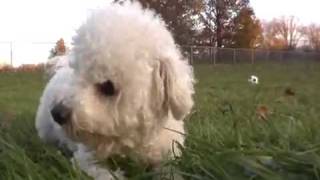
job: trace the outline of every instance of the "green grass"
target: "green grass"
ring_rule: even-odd
[[[288,179],[292,180],[315,179],[320,179],[320,116],[320,64],[293,64],[281,65],[269,64],[256,66],[246,65],[220,65],[215,67],[202,65],[196,66],[195,71],[197,80],[194,110],[187,120],[187,125],[188,134],[185,148],[182,148],[183,156],[169,163],[177,167],[178,171],[185,175],[185,179],[214,179],[218,180],[229,179]],[[25,179],[47,180],[56,179],[88,179],[87,176],[72,167],[68,159],[62,155],[56,148],[44,144],[38,139],[34,126],[35,113],[45,81],[41,73],[6,73],[0,75],[0,179],[8,180]],[[131,179],[150,179],[150,172],[146,172],[146,168],[131,161],[117,161],[129,172]],[[266,105],[272,112],[265,121],[260,119],[255,112],[258,105]],[[252,74],[259,76],[260,84],[255,86],[248,83],[247,78]],[[287,87],[295,91],[295,96],[291,97],[284,96],[284,91]]]

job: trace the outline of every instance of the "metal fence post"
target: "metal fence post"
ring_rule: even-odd
[[[280,51],[280,62],[283,63],[283,59],[284,53],[283,51]]]
[[[213,57],[213,64],[215,67],[216,63],[216,54],[218,49],[215,47],[213,47],[213,54],[214,52]]]
[[[190,46],[190,64],[193,65],[193,48],[194,47]]]
[[[255,54],[255,50],[253,49],[251,49],[251,64],[254,64],[255,62],[255,56],[254,58]]]
[[[214,65],[214,61],[216,60],[214,60],[215,52],[214,47],[211,47],[210,45],[210,57],[211,61],[210,61],[212,65]]]
[[[236,49],[233,49],[233,64],[236,64]]]
[[[209,51],[210,57],[209,55],[210,59],[208,60],[210,60],[210,64],[213,64],[213,49],[210,45],[209,47]]]

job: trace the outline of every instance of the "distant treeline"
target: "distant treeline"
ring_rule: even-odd
[[[287,50],[293,50],[297,48],[307,51],[320,51],[320,26],[316,24],[305,26],[301,25],[296,17],[280,17],[268,22],[263,22],[256,17],[254,10],[250,5],[250,0],[160,0],[138,0],[143,6],[152,9],[158,13],[164,20],[173,34],[177,43],[181,45],[205,45],[217,47],[240,48],[261,48]],[[130,0],[113,0],[120,3]]]

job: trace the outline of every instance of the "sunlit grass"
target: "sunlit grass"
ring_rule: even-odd
[[[226,65],[219,65],[215,67],[202,65],[194,67],[197,80],[195,99],[196,103],[192,113],[188,118],[186,127],[188,131],[186,145],[183,149],[183,156],[169,163],[177,166],[176,170],[185,176],[185,179],[280,179],[320,179],[320,135],[318,131],[320,127],[320,64],[308,64],[280,65],[271,64],[267,65],[238,65],[234,66]],[[44,144],[38,139],[34,126],[34,117],[41,93],[46,82],[41,73],[6,73],[0,75],[0,179],[40,179],[87,179],[88,177],[72,166],[68,158],[64,156],[55,148]],[[122,164],[132,179],[150,179],[150,174],[145,167],[129,160],[116,160],[113,164]],[[265,121],[257,116],[256,108],[260,105],[266,106],[270,112]],[[250,85],[247,80],[251,74],[257,75],[260,81],[259,85]],[[295,92],[295,96],[287,96],[284,92],[287,87]]]

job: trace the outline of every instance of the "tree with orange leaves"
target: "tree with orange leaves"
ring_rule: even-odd
[[[63,39],[64,38],[60,38],[56,43],[55,47],[52,49],[51,49],[49,58],[51,58],[57,56],[65,55],[67,49],[65,45],[65,43]]]

